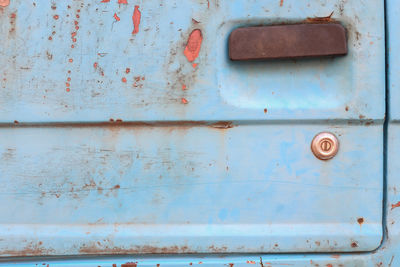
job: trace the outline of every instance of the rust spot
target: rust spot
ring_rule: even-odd
[[[10,0],[0,0],[0,7],[5,7],[9,5],[10,4]]]
[[[331,264],[326,264],[326,267],[333,267],[333,265]]]
[[[126,72],[125,70],[126,74],[130,73],[130,68],[126,68]]]
[[[359,119],[364,119],[366,117],[363,115],[359,115]]]
[[[120,185],[116,185],[112,188],[115,189],[120,189]]]
[[[122,82],[126,83],[127,81],[128,80],[124,77],[120,80],[122,80]]]
[[[68,60],[71,64],[73,61],[73,59],[71,58]]]
[[[202,34],[200,29],[194,29],[189,36],[186,47],[185,46],[184,54],[189,62],[193,62],[198,56],[200,51],[203,38]]]
[[[400,207],[400,201],[395,204],[392,204],[391,206],[391,210],[396,209],[394,208]]]
[[[101,3],[105,3],[110,2],[110,0],[102,0]]]
[[[134,27],[132,34],[137,34],[139,32],[139,28],[141,17],[141,13],[138,5],[135,5],[134,10],[132,17],[132,19]]]
[[[349,107],[347,105],[345,108],[346,111],[349,111]]]
[[[120,21],[120,19],[116,13],[115,12],[113,16],[116,21]]]
[[[359,247],[358,246],[357,242],[352,242],[351,245],[352,249],[353,248]]]
[[[182,90],[186,90],[187,88],[185,84],[182,84]]]
[[[16,120],[14,120],[14,124],[18,124],[19,122]]]
[[[194,69],[196,68],[198,64],[197,63],[193,63],[192,66]]]
[[[118,0],[118,4],[128,4],[127,0]]]
[[[256,264],[256,262],[254,261],[246,261],[247,264]]]
[[[268,111],[266,107],[264,110],[265,115],[266,114],[267,114]]]
[[[357,219],[357,221],[361,226],[364,222],[364,218],[361,217]]]
[[[93,65],[94,68],[96,69],[98,67],[98,63],[96,61]]]
[[[52,17],[56,20],[60,19],[59,18],[59,15],[55,15]]]
[[[282,8],[284,1],[284,0],[280,0],[280,5]]]
[[[121,264],[121,267],[137,267],[137,262],[128,262],[124,264]]]
[[[234,265],[234,263],[228,263],[229,267],[233,267]]]
[[[309,18],[306,19],[305,22],[310,23],[327,23],[336,22],[334,21],[336,20],[332,19],[332,16],[334,12],[332,11],[330,15],[325,17],[321,17]]]
[[[112,267],[117,267],[117,264],[113,264]]]
[[[234,126],[232,122],[228,121],[218,121],[220,122],[216,122],[210,125],[211,127],[219,129],[226,129],[233,128]]]
[[[188,100],[184,98],[182,98],[181,101],[182,104],[188,104]]]
[[[341,258],[340,257],[340,255],[333,255],[330,257],[337,259]]]
[[[70,88],[66,88],[66,92],[70,92]]]

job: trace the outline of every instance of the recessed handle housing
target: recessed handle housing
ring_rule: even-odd
[[[249,27],[237,28],[230,34],[229,41],[229,56],[231,60],[239,61],[252,60],[264,60],[271,59],[294,58],[336,56],[342,56],[347,54],[347,47],[346,30],[341,24],[335,23],[327,24],[306,24],[284,25],[271,26]]]

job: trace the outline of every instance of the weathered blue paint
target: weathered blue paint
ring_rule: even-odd
[[[139,266],[186,266],[190,263],[211,266],[291,265],[296,266],[369,266],[396,266],[397,232],[395,228],[396,210],[390,207],[398,201],[395,188],[387,192],[387,221],[382,222],[383,176],[383,124],[385,117],[385,73],[384,10],[383,1],[244,1],[130,1],[126,4],[81,1],[56,2],[11,0],[11,4],[0,11],[0,36],[4,36],[0,46],[0,99],[0,150],[2,157],[0,164],[0,202],[8,204],[0,206],[0,254],[4,256],[166,253],[210,253],[202,256],[143,256],[100,258],[35,259],[17,264],[24,267],[39,264],[54,266],[109,266],[138,261]],[[250,25],[300,22],[308,17],[328,16],[334,10],[333,17],[348,29],[349,55],[341,58],[267,62],[233,63],[227,59],[226,42],[229,32],[236,27]],[[330,161],[318,161],[310,151],[310,141],[319,131],[330,131],[338,135],[341,145],[339,154]],[[203,40],[199,56],[192,65],[183,54],[189,35],[195,29],[202,30]],[[389,149],[387,187],[396,186],[396,167],[390,160],[390,154],[398,152]],[[134,35],[132,17],[136,4],[141,13],[139,32]],[[362,251],[356,254],[273,254],[286,252],[333,253]],[[390,128],[388,141],[398,147],[394,124]],[[393,0],[387,3],[394,14],[398,8]],[[238,251],[241,255],[213,255]],[[383,235],[383,226],[388,228],[388,236]]]

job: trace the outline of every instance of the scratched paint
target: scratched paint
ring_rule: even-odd
[[[193,62],[198,56],[200,52],[201,47],[203,38],[201,30],[197,29],[194,29],[189,36],[184,52],[184,54],[189,62]]]
[[[132,34],[136,34],[139,33],[139,29],[141,18],[141,13],[138,5],[135,5],[134,10],[132,17],[133,24],[134,28],[132,32]]]

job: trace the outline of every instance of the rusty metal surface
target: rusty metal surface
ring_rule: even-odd
[[[250,27],[245,27],[236,29],[230,34],[229,41],[229,56],[231,60],[252,60],[269,59],[292,58],[318,57],[329,56],[342,56],[347,54],[347,44],[345,28],[342,25],[335,23],[329,24],[307,24],[285,25],[270,26]]]
[[[0,190],[1,207],[0,252],[2,256],[76,255],[156,253],[310,252],[369,251],[380,245],[382,234],[382,125],[384,118],[384,57],[383,4],[367,0],[361,5],[355,1],[296,1],[291,3],[274,1],[122,1],[0,1],[0,36],[4,37],[0,45],[0,131],[1,135]],[[230,62],[227,46],[229,32],[238,27],[303,22],[308,16],[310,21],[323,21],[333,12],[331,19],[339,20],[348,30],[349,53],[346,57],[296,61],[260,62]],[[315,134],[322,131],[331,131],[341,139],[341,149],[335,158],[325,162],[317,160],[310,150],[310,143]],[[256,264],[260,257],[253,257],[237,264]],[[221,259],[216,264],[229,264]]]

